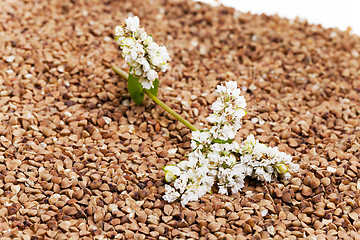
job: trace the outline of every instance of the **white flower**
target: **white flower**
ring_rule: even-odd
[[[254,147],[253,152],[254,155],[261,157],[262,155],[267,153],[267,146],[264,144],[260,144],[262,143],[257,142]]]
[[[226,187],[222,185],[220,187],[219,185],[219,190],[217,191],[221,194],[226,195],[228,194],[228,191]]]
[[[188,179],[189,179],[187,175],[185,174],[181,175],[178,179],[176,179],[174,183],[174,187],[181,193],[182,193],[186,190]]]
[[[139,65],[138,67],[133,69],[133,73],[136,75],[142,75],[143,74],[143,70]]]
[[[158,51],[161,58],[166,60],[169,61],[170,59],[169,53],[168,52],[165,46],[160,46],[162,47],[159,47]]]
[[[236,138],[235,137],[235,129],[230,126],[227,124],[225,125],[223,126],[225,127],[223,127],[221,136],[223,140],[232,139]]]
[[[131,36],[127,37],[124,37],[121,43],[128,47],[132,47],[136,44],[136,40],[132,37]]]
[[[192,134],[192,141],[196,142],[197,144],[206,145],[211,143],[211,136],[210,132],[206,131],[193,131]]]
[[[237,88],[237,83],[234,81],[229,81],[225,83],[227,89],[232,91],[236,90],[240,90],[238,89]]]
[[[179,176],[181,174],[181,170],[176,166],[172,165],[168,165],[163,168],[163,169],[165,172],[168,171],[175,175],[175,176]]]
[[[149,61],[144,57],[140,57],[137,61],[141,67],[144,72],[146,72],[150,71],[151,67]]]
[[[138,30],[139,26],[139,19],[136,15],[135,17],[128,17],[125,21],[126,27],[129,31],[134,32]]]
[[[165,185],[165,188],[166,192],[164,196],[163,197],[164,200],[168,202],[172,202],[176,200],[180,197],[180,194],[173,188],[169,185]]]
[[[189,154],[189,161],[183,161],[178,164],[178,167],[183,171],[185,171],[191,168],[194,168],[196,163],[197,163],[197,159],[198,160],[196,155],[194,153],[193,155],[195,156],[191,157],[190,156]]]
[[[284,174],[288,172],[289,170],[287,165],[283,163],[279,163],[274,165],[275,167],[275,168],[279,174]]]
[[[202,166],[196,169],[196,171],[198,176],[201,177],[206,176],[209,171],[209,168],[206,166]]]
[[[181,196],[181,202],[182,206],[185,206],[188,202],[193,201],[197,201],[199,199],[199,195],[194,193],[193,191],[187,191],[186,193]]]
[[[154,86],[153,85],[152,81],[146,78],[140,78],[139,81],[142,85],[144,89],[150,89]]]
[[[147,72],[147,77],[150,81],[154,81],[158,76],[157,72],[153,69],[149,69]]]
[[[120,36],[124,34],[124,28],[121,26],[116,26],[115,29],[115,36]]]
[[[144,46],[148,47],[149,45],[153,43],[153,39],[152,36],[148,36],[145,32],[142,32],[139,37],[142,42],[143,42]],[[147,47],[148,51],[150,50]]]
[[[233,118],[240,119],[246,115],[246,111],[242,108],[235,110],[233,116],[235,117]]]
[[[211,176],[205,176],[201,178],[200,184],[202,184],[202,186],[206,188],[206,191],[204,192],[209,192],[211,191],[211,187],[214,185],[215,181],[215,177]]]
[[[210,114],[207,118],[208,121],[213,124],[217,124],[220,123],[220,124],[226,121],[226,120],[225,116],[216,114]]]
[[[227,91],[226,86],[221,85],[217,85],[216,93],[217,92],[221,94],[225,94]]]
[[[211,109],[216,112],[218,112],[222,110],[225,106],[223,102],[217,101],[213,103]]]

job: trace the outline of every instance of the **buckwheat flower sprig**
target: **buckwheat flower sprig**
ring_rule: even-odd
[[[213,113],[207,118],[213,126],[209,129],[205,129],[201,131],[193,131],[192,134],[191,146],[193,150],[189,155],[187,160],[174,165],[165,166],[163,169],[165,172],[165,180],[171,184],[165,186],[166,193],[163,197],[165,201],[172,202],[179,199],[184,207],[189,201],[195,201],[205,194],[210,193],[215,189],[221,194],[235,194],[240,191],[244,186],[244,179],[248,176],[261,181],[269,182],[275,180],[278,176],[287,179],[291,176],[289,170],[297,171],[298,165],[291,162],[291,156],[277,150],[277,148],[268,147],[264,144],[260,143],[251,134],[241,145],[233,141],[237,132],[241,126],[241,119],[246,113],[246,100],[242,97],[236,83],[231,81],[217,87],[217,91],[220,95],[212,105]]]
[[[156,103],[191,130],[196,131],[197,129],[187,121],[157,98],[158,88],[159,87],[158,72],[165,72],[169,65],[170,57],[165,46],[160,46],[154,42],[152,36],[146,34],[145,29],[140,27],[140,22],[138,16],[128,17],[123,24],[116,26],[114,33],[116,42],[119,44],[122,51],[122,55],[127,63],[130,67],[129,73],[127,73],[115,65],[111,68],[120,76],[125,79],[127,79],[128,85],[127,89],[133,101],[137,104],[142,104],[145,94],[151,98]]]

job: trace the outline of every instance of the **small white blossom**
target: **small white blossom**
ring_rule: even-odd
[[[125,32],[124,33],[124,28],[121,26],[116,26],[115,29],[115,36],[120,36],[124,34]]]
[[[167,165],[169,166],[164,167],[164,171],[168,171],[175,175],[175,176],[179,176],[181,174],[181,170],[176,166],[172,165]]]
[[[208,146],[211,142],[213,140],[211,135],[209,131],[196,131],[192,132],[192,137],[191,146],[194,150],[198,148],[199,149],[203,149],[203,148]]]
[[[126,27],[129,31],[134,32],[138,31],[139,27],[139,19],[136,15],[135,17],[128,17],[125,21]]]
[[[166,192],[164,196],[163,197],[164,200],[168,202],[172,202],[176,200],[180,197],[180,194],[173,188],[169,185],[165,185],[165,188]]]

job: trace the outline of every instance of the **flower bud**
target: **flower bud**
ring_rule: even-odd
[[[124,28],[121,26],[116,26],[115,29],[115,36],[119,36],[124,35]]]
[[[288,172],[289,170],[286,164],[282,163],[278,163],[280,164],[276,164],[275,167],[278,173],[280,174],[284,174]]]
[[[168,182],[172,182],[176,180],[178,178],[175,176],[179,176],[180,174],[180,169],[176,166],[172,165],[168,165],[164,167],[163,168],[164,172],[165,170],[165,180]]]
[[[176,180],[176,176],[174,174],[169,171],[165,171],[165,181],[168,182],[172,182]]]

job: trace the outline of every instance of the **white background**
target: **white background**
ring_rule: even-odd
[[[360,36],[360,0],[217,0],[197,0],[199,1],[209,3],[215,5],[224,4],[222,5],[233,7],[243,12],[249,12],[259,14],[263,13],[268,14],[274,14],[291,19],[298,17],[308,20],[309,23],[320,24],[324,27],[328,28],[332,27],[336,27],[342,30],[346,30],[349,25],[352,29],[352,32]]]

